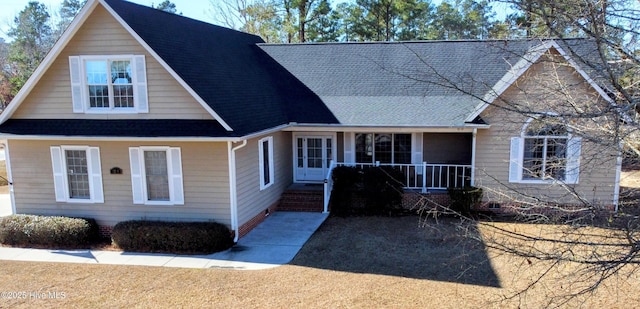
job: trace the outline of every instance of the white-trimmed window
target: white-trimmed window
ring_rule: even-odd
[[[174,147],[144,147],[129,147],[133,199],[133,204],[164,205],[183,205],[184,201],[183,182],[181,156],[180,148]]]
[[[55,192],[56,201],[61,202],[94,203],[103,203],[104,201],[101,168],[99,147],[77,146],[54,146],[50,148],[52,163]]]
[[[260,139],[258,143],[259,159],[260,185],[261,190],[265,189],[270,186],[274,183],[274,172],[273,137],[270,136]]]
[[[148,106],[145,59],[144,55],[113,55],[111,56],[73,56],[69,57],[72,93],[73,109],[74,113],[148,113]]]
[[[572,137],[565,125],[557,121],[551,121],[546,117],[530,118],[523,127],[520,137],[513,137],[511,140],[509,182],[544,183],[557,181],[570,184],[578,183],[579,169],[579,161],[581,149],[581,139],[577,137]]]

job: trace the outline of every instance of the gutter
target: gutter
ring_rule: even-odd
[[[239,137],[124,137],[102,136],[76,136],[54,135],[21,135],[0,133],[0,139],[31,140],[54,140],[77,141],[84,141],[88,140],[95,141],[155,141],[178,142],[240,142],[243,140]]]
[[[421,129],[425,132],[471,132],[476,129],[487,129],[491,126],[487,124],[467,124],[463,126],[384,126],[368,125],[316,124],[304,124],[294,123],[285,124],[237,137],[220,137],[198,136],[168,137],[156,136],[158,137],[139,137],[97,136],[86,135],[80,136],[58,135],[22,135],[6,133],[0,133],[0,139],[33,140],[51,140],[84,141],[88,140],[95,141],[154,141],[177,142],[228,142],[237,143],[245,140],[280,131],[322,131],[341,130],[347,132],[355,132],[365,130],[383,131],[388,130],[392,130],[395,132],[414,132]]]
[[[483,129],[488,129],[492,126],[488,124],[473,124],[467,123],[461,126],[427,126],[405,125],[388,125],[366,124],[349,125],[341,124],[324,124],[302,123],[291,123],[285,131],[291,131],[315,129],[321,130],[334,129],[341,129],[345,131],[356,131],[364,129],[373,128],[378,130],[382,129],[395,130],[413,130],[417,129],[426,130],[448,130],[455,129],[468,130],[476,128]]]
[[[227,144],[228,146],[229,168],[229,175],[230,197],[230,214],[231,228],[234,233],[234,243],[237,243],[239,236],[238,212],[237,197],[237,189],[236,158],[235,154],[237,150],[241,149],[247,145],[247,140],[243,140],[240,145],[233,147],[233,142],[229,141]]]
[[[57,140],[80,141],[84,141],[88,140],[95,141],[155,141],[178,142],[228,142],[237,143],[260,136],[284,130],[291,125],[281,125],[275,127],[238,137],[220,137],[198,136],[191,136],[177,137],[173,136],[165,137],[161,136],[153,137],[129,137],[125,136],[121,137],[115,136],[94,136],[86,135],[80,136],[58,135],[21,135],[5,133],[0,133],[0,139],[33,140]]]
[[[616,160],[616,173],[614,187],[614,196],[613,198],[614,212],[617,213],[619,209],[620,186],[621,175],[622,163],[622,146],[623,148],[622,141],[619,146],[618,153]]]
[[[471,176],[470,182],[471,186],[475,186],[475,179],[476,161],[477,141],[477,128],[474,128],[472,134],[472,152],[471,165],[472,165],[471,169],[471,173],[470,178]]]

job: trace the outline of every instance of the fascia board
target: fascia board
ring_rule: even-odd
[[[548,41],[542,44],[532,48],[515,64],[511,67],[483,98],[481,103],[475,108],[473,113],[468,116],[465,120],[465,122],[471,122],[477,117],[490,105],[499,97],[519,78],[547,51],[548,51],[551,45]]]

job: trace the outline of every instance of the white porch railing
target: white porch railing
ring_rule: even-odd
[[[335,167],[347,165],[363,168],[377,166],[390,166],[399,169],[403,175],[403,179],[399,179],[403,184],[405,189],[421,190],[424,194],[429,190],[443,190],[452,187],[458,188],[473,185],[472,176],[472,165],[446,164],[429,164],[425,162],[418,164],[392,164],[370,163],[342,163],[344,162],[335,163],[331,160],[329,171],[324,182],[324,211],[327,212],[331,191],[333,187],[332,172]]]
[[[331,160],[329,165],[329,169],[326,177],[324,181],[324,185],[323,206],[323,213],[327,213],[330,200],[331,194],[333,187],[333,181],[332,174],[333,170],[337,165],[333,162],[335,161]]]

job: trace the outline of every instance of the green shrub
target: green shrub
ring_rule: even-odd
[[[388,166],[383,167],[371,167],[363,170],[363,179],[362,194],[366,201],[367,211],[372,215],[390,214],[402,208],[401,204],[404,184],[401,182],[405,175],[399,169]]]
[[[77,247],[86,246],[94,242],[98,239],[98,227],[94,219],[73,218],[56,216],[14,215],[0,219],[0,243],[4,244],[25,246],[34,245],[52,247]]]
[[[401,203],[403,191],[403,185],[400,181],[404,178],[402,172],[395,168],[391,167],[367,167],[363,168],[342,166],[334,169],[332,173],[334,184],[331,196],[331,214],[338,216],[361,215],[389,215],[394,213],[401,209]]]
[[[355,167],[344,166],[340,166],[333,169],[332,174],[332,178],[334,182],[330,202],[332,215],[341,216],[346,216],[352,214],[356,206],[354,202],[354,196],[357,184],[361,182],[362,175],[361,174],[361,170]]]
[[[213,222],[173,222],[153,221],[136,220],[121,222],[115,225],[112,231],[112,242],[120,248],[127,251],[148,252],[183,253],[212,253],[228,249],[233,245],[233,241],[230,230],[225,226],[221,224]]]
[[[476,205],[481,200],[483,192],[481,188],[470,186],[466,186],[462,188],[448,188],[447,192],[451,200],[450,209],[457,212],[462,215],[470,215],[472,207]]]

